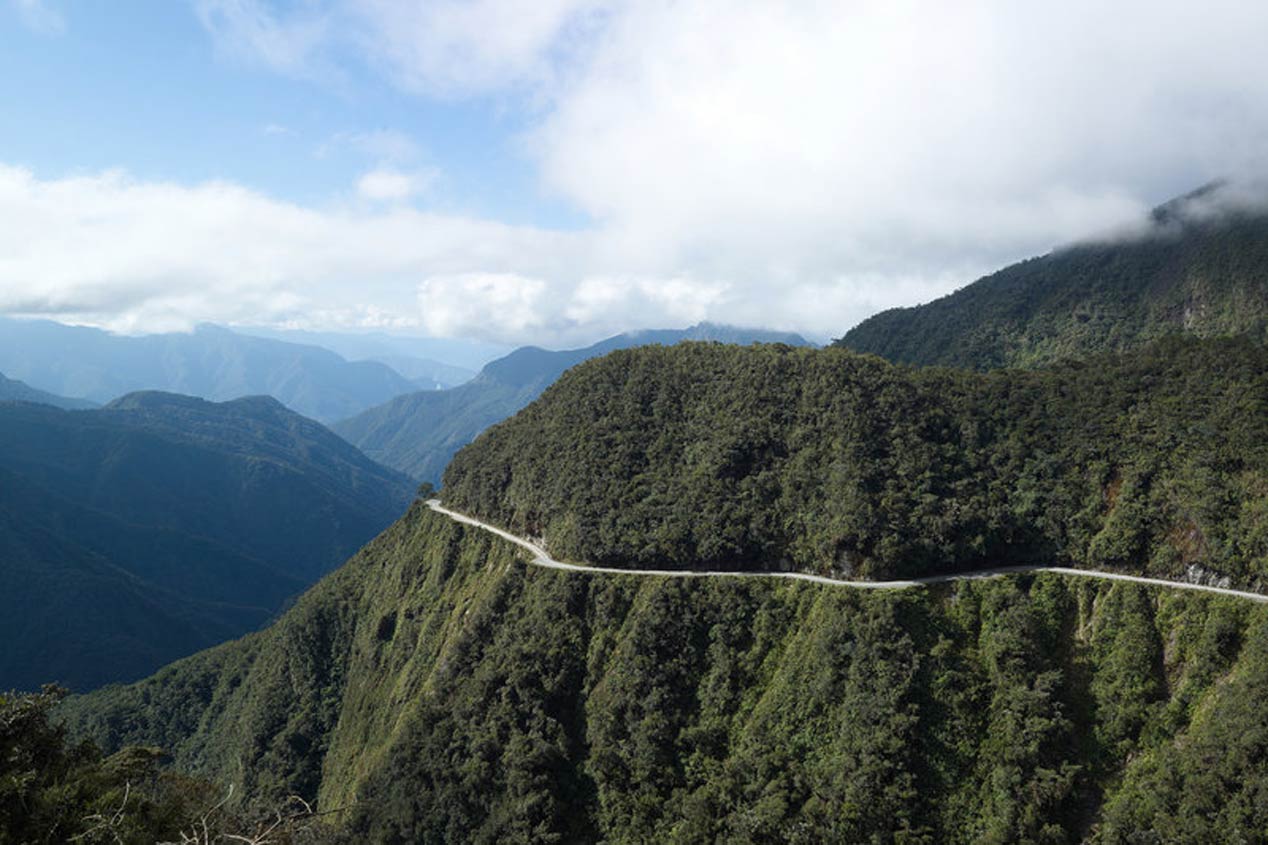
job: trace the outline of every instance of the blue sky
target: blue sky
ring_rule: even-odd
[[[323,331],[379,331],[555,346],[580,345],[626,329],[685,326],[703,319],[834,337],[877,310],[929,300],[998,267],[1066,243],[1135,227],[1151,206],[1221,176],[1261,185],[1268,167],[1268,5],[1234,0],[1133,0],[1024,4],[1001,0],[932,4],[918,0],[533,0],[0,0],[0,314],[48,317],[129,332],[183,330],[203,321]]]
[[[28,27],[17,5],[4,6],[0,40],[0,92],[7,116],[0,140],[0,161],[28,166],[45,179],[75,172],[123,168],[139,179],[190,182],[231,179],[286,200],[316,204],[354,191],[358,178],[376,163],[440,172],[426,198],[427,206],[449,212],[564,228],[582,225],[586,217],[569,203],[542,190],[521,146],[525,110],[505,97],[443,98],[416,97],[385,83],[353,56],[323,76],[300,78],[282,75],[219,51],[190,4],[168,0],[122,0],[118,3],[85,2],[66,5],[57,27]],[[380,146],[414,147],[412,151],[388,156],[374,150],[376,137]]]

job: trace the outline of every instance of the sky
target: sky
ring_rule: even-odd
[[[201,322],[343,331],[371,330],[561,347],[584,344],[626,329],[683,326],[705,320],[796,331],[824,341],[881,309],[927,301],[1015,260],[1132,226],[1154,205],[1217,178],[1260,180],[1268,169],[1268,3],[1101,2],[770,0],[413,0],[0,0],[0,313],[51,318],[134,333],[188,329]]]

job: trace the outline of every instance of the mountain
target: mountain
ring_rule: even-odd
[[[684,330],[648,330],[618,335],[582,349],[555,351],[526,346],[486,365],[475,380],[454,389],[406,394],[334,425],[333,429],[374,459],[423,481],[438,482],[451,457],[487,427],[508,417],[527,405],[568,369],[584,361],[620,349],[652,344],[671,345],[686,341],[712,341],[731,344],[776,343],[807,347],[805,339],[793,334],[702,323]]]
[[[0,600],[0,688],[33,688],[46,681],[59,681],[78,689],[139,677],[176,658],[261,626],[295,595],[339,563],[398,516],[412,496],[412,482],[372,462],[323,427],[262,396],[218,404],[171,394],[144,393],[127,396],[100,410],[70,411],[26,403],[0,404],[0,579],[6,586]]]
[[[268,806],[294,792],[332,815],[350,840],[390,843],[467,841],[1048,842],[1229,841],[1268,825],[1268,809],[1254,797],[1268,789],[1268,604],[1166,588],[1055,574],[1017,575],[884,592],[768,579],[692,579],[548,570],[524,565],[521,549],[415,504],[401,520],[308,592],[270,628],[175,663],[148,679],[68,701],[60,712],[74,735],[113,750],[130,743],[168,748],[182,771],[241,789],[235,795]],[[460,452],[445,475],[445,501],[545,541],[555,553],[587,562],[672,568],[794,569],[884,578],[1033,560],[1265,588],[1268,543],[1268,349],[1245,340],[1167,339],[1130,354],[1030,371],[915,370],[846,351],[688,343],[621,350],[571,369],[534,403]]]
[[[555,556],[617,567],[799,570],[813,573],[889,579],[1013,564],[1054,563],[1178,578],[1205,576],[1264,590],[1268,573],[1268,349],[1243,338],[1200,341],[1174,337],[1126,354],[1035,370],[971,371],[909,368],[847,351],[695,344],[623,350],[573,369],[519,415],[491,429],[456,456],[443,477],[445,502],[525,535],[541,537]]]
[[[348,841],[385,843],[498,842],[892,842],[931,843],[1229,841],[1268,825],[1268,810],[1256,798],[1268,785],[1268,608],[1250,603],[1180,591],[1051,575],[994,579],[891,592],[772,581],[584,575],[525,567],[513,546],[417,506],[268,629],[178,662],[143,682],[69,700],[60,712],[76,738],[92,738],[112,750],[127,742],[166,747],[181,770],[238,787],[233,796],[268,807],[292,792],[316,803]]]
[[[250,395],[271,395],[296,412],[324,421],[344,418],[398,395],[417,389],[415,384],[386,365],[375,362],[350,363],[327,349],[248,336],[210,325],[199,326],[194,332],[127,337],[91,328],[69,326],[49,321],[0,319],[0,371],[49,391],[103,403],[129,392],[152,389],[182,393],[218,401]]]
[[[1268,214],[1263,205],[1237,196],[1235,186],[1214,185],[1156,208],[1145,230],[1111,240],[1073,246],[1005,268],[941,299],[920,306],[887,310],[864,321],[836,341],[839,345],[906,363],[983,369],[1006,366],[1033,366],[1069,357],[1130,349],[1167,334],[1185,334],[1203,337],[1247,333],[1261,340],[1268,337]]]
[[[433,338],[380,332],[340,332],[279,329],[238,325],[235,330],[243,334],[326,348],[336,352],[350,361],[363,360],[386,361],[393,358],[409,361],[422,361],[468,373],[468,379],[485,364],[512,351],[509,346],[459,338]],[[403,370],[399,371],[408,377],[415,378]]]
[[[33,388],[21,381],[10,379],[0,373],[0,402],[14,401],[27,402],[49,405],[69,410],[93,408],[97,405],[86,400],[74,399],[57,395]]]
[[[385,355],[370,359],[387,365],[410,380],[417,388],[425,390],[443,390],[463,384],[475,377],[476,372],[429,359],[398,355]]]

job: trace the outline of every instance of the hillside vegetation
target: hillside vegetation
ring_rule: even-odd
[[[1222,187],[1214,186],[1156,209],[1147,230],[1117,239],[1073,246],[1005,268],[941,299],[917,307],[892,309],[865,320],[837,341],[838,345],[905,363],[985,369],[1008,366],[1034,366],[1063,359],[1133,349],[1166,335],[1221,336],[1245,333],[1262,341],[1268,334],[1268,212],[1246,208],[1218,212]]]
[[[322,427],[263,397],[218,404],[166,394],[135,394],[97,411],[65,411],[35,404],[0,404],[0,580],[6,587],[0,594],[0,688],[34,689],[53,680],[81,690],[111,681],[135,679],[178,657],[257,628],[281,609],[287,600],[347,558],[403,511],[413,493],[410,481],[377,465]]]
[[[1268,350],[1244,340],[1190,341],[1176,338],[1127,355],[1033,371],[973,372],[903,367],[841,349],[739,348],[700,344],[621,351],[573,370],[518,416],[492,429],[456,457],[445,475],[445,503],[529,536],[541,536],[556,557],[613,566],[736,569],[784,569],[882,579],[1022,563],[1067,564],[1178,578],[1203,577],[1261,589],[1268,574]]]
[[[781,342],[803,347],[807,342],[795,334],[791,334],[702,323],[684,330],[650,330],[619,335],[582,349],[554,351],[525,346],[486,365],[474,381],[446,391],[427,390],[403,395],[333,426],[334,430],[374,459],[422,481],[438,483],[451,457],[489,426],[507,418],[527,405],[569,368],[617,349],[653,344],[669,345],[690,340],[710,340],[730,343]]]
[[[71,700],[61,710],[75,731],[113,749],[126,742],[165,746],[184,771],[228,785],[264,804],[293,791],[313,799],[357,842],[702,842],[1100,843],[1258,841],[1268,822],[1261,796],[1268,785],[1268,608],[1233,599],[1046,575],[885,592],[759,580],[696,581],[551,572],[520,565],[514,547],[417,506],[268,629],[174,664],[141,683]]]

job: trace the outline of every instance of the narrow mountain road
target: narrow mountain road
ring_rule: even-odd
[[[1093,570],[1034,565],[998,567],[952,574],[928,576],[906,580],[873,581],[845,580],[794,572],[768,571],[714,571],[627,569],[571,564],[555,560],[539,545],[472,517],[443,507],[438,499],[426,500],[427,507],[458,522],[483,529],[523,548],[532,554],[531,565],[551,569],[590,574],[634,575],[685,578],[778,578],[810,582],[832,586],[865,589],[901,589],[964,580],[978,580],[1014,574],[1047,572],[1071,576],[1130,582],[1152,586],[1205,592],[1268,603],[1268,595],[1208,585]]]

